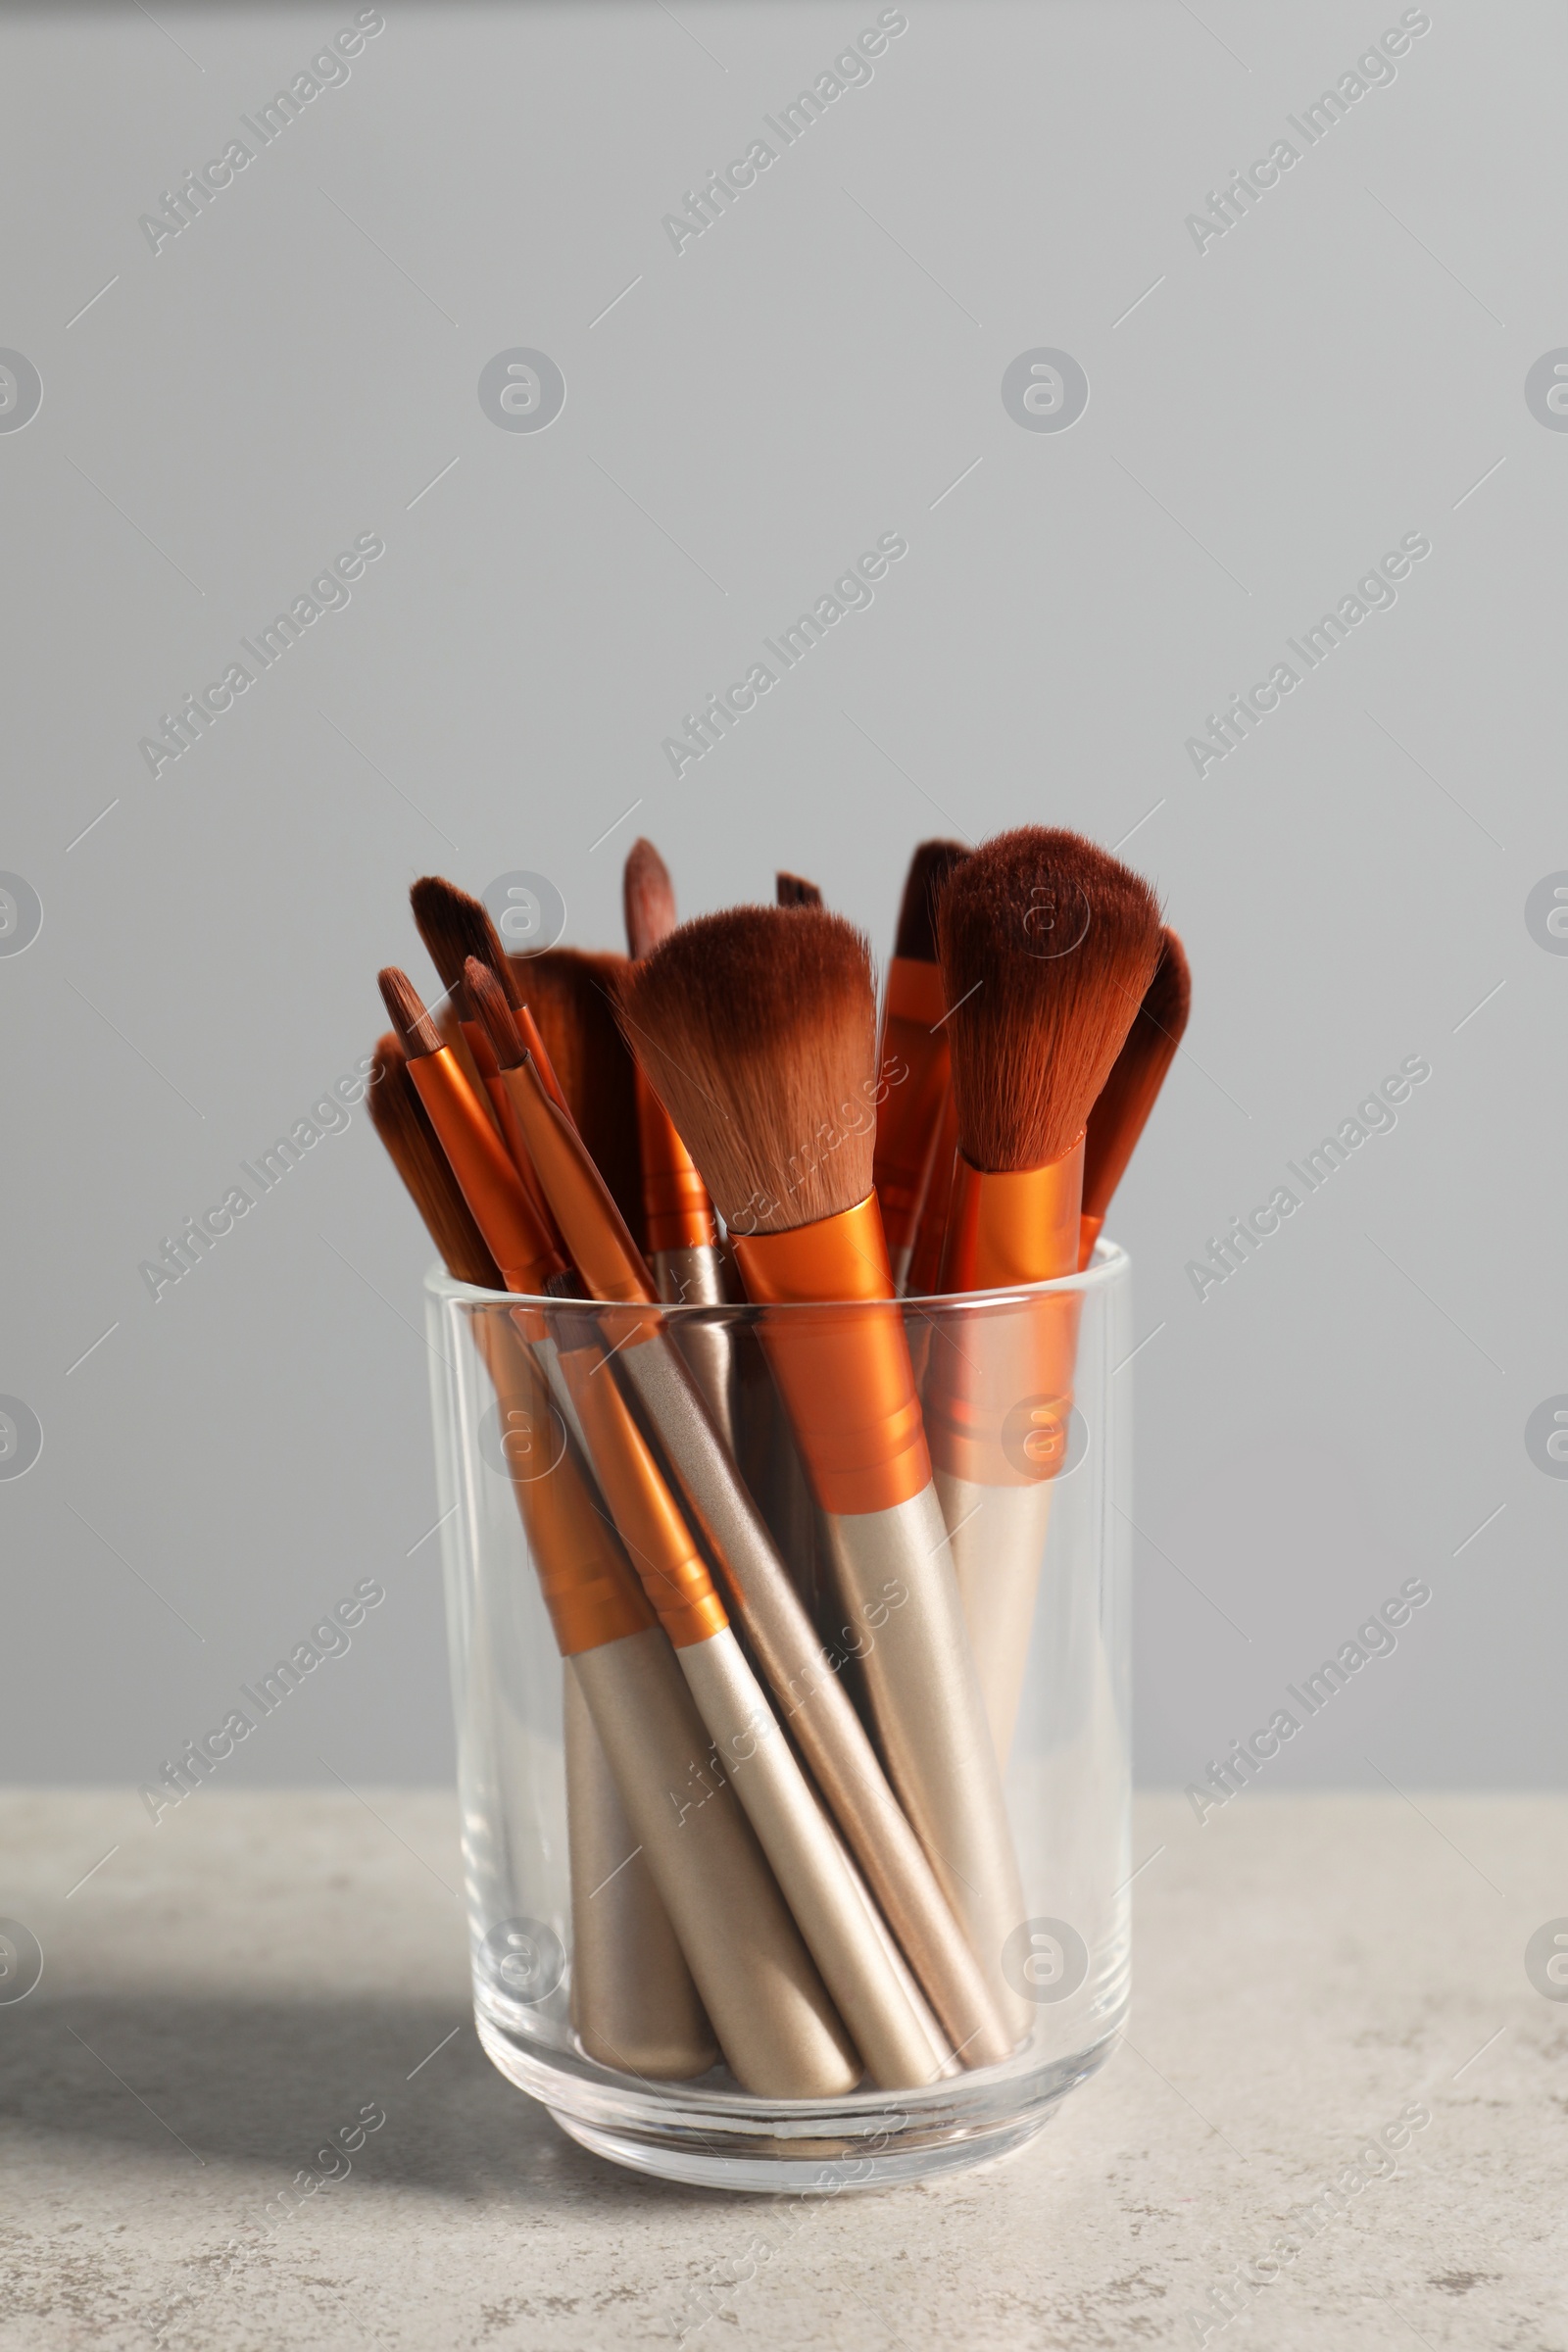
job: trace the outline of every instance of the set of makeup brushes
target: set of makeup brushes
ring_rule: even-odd
[[[1003,1791],[1071,1400],[1081,1294],[1028,1291],[1084,1267],[1187,1022],[1188,963],[1147,882],[1079,835],[1031,826],[981,844],[924,843],[911,863],[879,1018],[869,943],[800,876],[780,874],[776,906],[739,906],[679,923],[668,871],[645,840],[626,860],[627,956],[558,948],[511,960],[481,902],[438,876],[415,884],[412,907],[445,994],[432,1011],[398,967],[379,974],[388,1016],[368,1100],[375,1124],[452,1278],[524,1302],[466,1317],[495,1392],[518,1510],[562,1658],[572,1924],[571,2022],[588,2057],[650,2081],[691,2079],[722,2060],[742,2089],[766,2099],[836,2099],[862,2082],[904,2090],[1008,2058],[1033,2015],[1005,1950],[1026,1910]],[[915,1314],[902,1298],[970,1298],[960,1347],[947,1337],[956,1306]]]

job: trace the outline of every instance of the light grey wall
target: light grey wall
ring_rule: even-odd
[[[8,686],[1,862],[38,894],[42,933],[1,963],[7,1211],[0,1388],[38,1415],[43,1454],[0,1493],[6,1600],[0,1771],[26,1780],[144,1779],[363,1577],[387,1589],[353,1643],[227,1768],[234,1779],[422,1780],[451,1769],[417,1282],[428,1252],[360,1110],[156,1304],[137,1267],[369,1048],[383,958],[427,976],[403,895],[433,864],[476,887],[512,867],[551,877],[581,944],[617,944],[619,860],[638,828],[665,851],[688,910],[768,891],[776,862],[808,872],[886,949],[906,853],[921,835],[1046,818],[1120,843],[1156,878],[1197,968],[1191,1035],[1111,1223],[1137,1259],[1140,1767],[1185,1783],[1412,1577],[1433,1598],[1276,1765],[1277,1780],[1530,1783],[1561,1778],[1564,1486],[1526,1452],[1527,1416],[1568,1386],[1562,1312],[1564,959],[1526,928],[1527,894],[1568,863],[1558,722],[1566,440],[1526,406],[1526,370],[1565,342],[1562,12],[1432,1],[1430,31],[1227,233],[1200,250],[1186,218],[1341,74],[1402,14],[1396,3],[907,6],[907,29],[715,225],[677,254],[661,219],[880,15],[863,5],[385,8],[385,30],[186,230],[153,250],[137,220],[358,12],[177,8],[11,11],[0,24],[6,261],[0,338],[40,371],[42,409],[0,442]],[[906,534],[908,556],[722,744],[676,781],[661,741],[883,532]],[[1432,1076],[1244,1268],[1200,1300],[1185,1266],[1408,1055]],[[364,532],[386,553],[179,760],[149,774],[138,741]],[[1241,747],[1197,774],[1186,741],[1409,532],[1432,552]],[[485,363],[516,346],[550,354],[568,390],[548,431],[500,431],[475,395]],[[1010,361],[1044,346],[1077,359],[1092,396],[1070,431],[1022,430],[998,389]]]

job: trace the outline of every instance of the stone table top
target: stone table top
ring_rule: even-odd
[[[573,2145],[481,2055],[469,2014],[455,1801],[450,1791],[233,1791],[210,1790],[154,1829],[127,1791],[12,1791],[0,1797],[0,1912],[30,1928],[44,1953],[43,1979],[26,1998],[0,2005],[0,2347],[312,2352],[319,2346],[550,2352],[680,2340],[711,2352],[1161,2345],[1568,2351],[1568,2005],[1531,1981],[1525,1949],[1536,1930],[1568,1912],[1568,1797],[1250,1794],[1200,1828],[1183,1798],[1151,1794],[1138,1802],[1134,2009],[1128,2040],[1025,2151],[986,2170],[879,2193],[802,2201],[680,2189],[620,2173]],[[270,2230],[262,2211],[327,2136],[364,2112],[385,2115],[344,2178]],[[1425,2115],[1396,2158],[1357,2165],[1358,2150],[1412,2110]]]

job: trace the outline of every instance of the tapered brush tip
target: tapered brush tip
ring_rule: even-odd
[[[470,956],[464,966],[464,978],[476,1015],[483,1027],[502,1070],[519,1065],[525,1056],[517,1024],[500,978],[492,968],[478,957]]]
[[[378,986],[387,1011],[407,1053],[414,1057],[441,1051],[443,1043],[440,1033],[409,977],[400,967],[386,966],[378,974]]]
[[[1081,836],[1062,830],[1027,827],[993,838],[951,873],[937,911],[939,948],[953,1047],[953,1081],[962,1153],[979,1170],[1013,1170],[1042,1166],[1060,1156],[1082,1132],[1148,989],[1161,951],[1160,916],[1154,892],[1131,869]]]
[[[420,936],[446,989],[460,999],[465,986],[464,965],[471,956],[499,974],[510,1004],[518,1002],[505,950],[484,903],[442,876],[427,875],[415,882],[410,891],[411,906]]]
[[[921,843],[914,852],[904,890],[894,947],[895,956],[908,961],[937,962],[936,908],[951,873],[972,854],[967,846],[954,841],[938,839]]]
[[[870,1192],[876,1076],[875,1001],[868,942],[849,922],[822,908],[737,907],[680,926],[646,962],[629,967],[619,984],[622,1026],[727,1222],[742,1230],[787,1230],[854,1205]]]
[[[645,838],[638,838],[628,855],[623,873],[623,904],[628,952],[635,960],[650,955],[675,927],[678,921],[673,885],[668,869],[656,847]]]
[[[804,877],[786,870],[778,870],[775,877],[777,906],[782,908],[820,908],[823,904],[823,896],[819,886]]]

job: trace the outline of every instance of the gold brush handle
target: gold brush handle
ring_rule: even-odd
[[[677,1649],[676,1656],[735,1790],[758,1836],[792,1913],[873,2080],[884,2089],[912,2087],[934,2081],[942,2071],[944,2053],[934,2050],[928,2028],[866,1907],[834,1832],[781,1732],[765,1696],[729,1630]]]
[[[657,1627],[577,1653],[571,1664],[612,1768],[628,1816],[727,2061],[744,2089],[767,2098],[838,2098],[856,2086],[862,2069],[733,1790],[709,1765],[710,1740],[665,1634]]]
[[[584,2050],[603,2065],[654,2080],[684,2080],[708,2071],[718,2059],[717,2045],[672,1927],[619,1794],[571,1660],[563,1662],[564,1761],[573,1931],[571,1992],[573,2022]]]
[[[878,1512],[830,1517],[827,1524],[842,1602],[877,1629],[861,1667],[879,1742],[895,1788],[964,1931],[1014,2041],[1029,2032],[1032,2011],[1002,1975],[1002,1949],[1026,1913],[990,1726],[972,1659],[943,1515],[930,1484],[908,1500]]]

